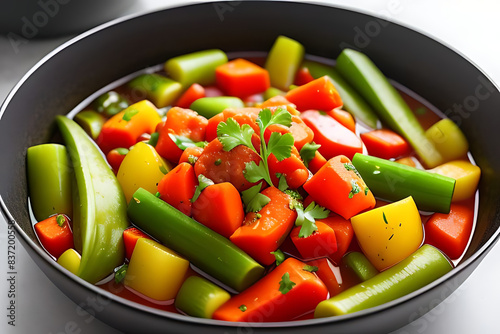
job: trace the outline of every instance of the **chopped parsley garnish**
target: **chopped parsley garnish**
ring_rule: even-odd
[[[242,198],[245,208],[246,213],[251,212],[258,212],[266,205],[271,201],[269,197],[260,193],[261,185],[262,184],[258,184],[248,189],[241,192]]]
[[[276,124],[284,125],[289,127],[291,124],[291,114],[285,109],[279,108],[273,113],[267,108],[260,111],[256,121],[260,131],[260,152],[256,150],[253,146],[251,138],[255,131],[247,124],[239,125],[234,119],[229,118],[224,122],[219,123],[217,130],[217,135],[219,140],[222,144],[225,151],[229,151],[239,145],[243,145],[249,148],[259,155],[261,159],[258,165],[253,161],[247,163],[244,172],[245,179],[250,182],[254,183],[264,179],[269,185],[273,186],[268,166],[268,158],[272,153],[279,162],[291,156],[291,150],[294,143],[293,137],[290,133],[282,134],[278,132],[272,132],[267,145],[264,136],[266,128],[271,125]]]
[[[318,270],[319,268],[317,266],[305,265],[303,268],[304,271],[313,272],[319,271]]]
[[[278,189],[282,191],[284,191],[288,189],[288,185],[286,180],[286,176],[284,174],[280,173],[276,173],[276,176],[279,180],[278,185]]]
[[[198,198],[202,191],[207,187],[214,184],[214,182],[210,179],[209,179],[202,174],[201,173],[198,177],[198,184],[195,189],[195,192],[191,200],[191,202],[195,202]]]
[[[184,136],[177,135],[170,133],[168,135],[177,146],[179,149],[184,150],[189,147],[201,147],[203,148],[209,143],[205,142],[196,142],[189,138]]]
[[[388,222],[384,211],[383,213],[383,219],[386,225],[387,223],[388,225]]]
[[[306,143],[301,149],[299,153],[302,159],[305,166],[308,167],[309,162],[315,157],[316,152],[319,148],[321,145],[313,143],[312,141],[311,143]]]
[[[198,159],[198,157],[193,155],[189,155],[188,158],[188,163],[192,165],[194,165]]]
[[[120,283],[125,277],[128,268],[128,264],[124,264],[116,269],[115,268],[114,278],[116,283]]]
[[[290,276],[288,272],[286,272],[282,277],[280,283],[279,281],[280,286],[279,291],[283,294],[285,294],[289,292],[289,291],[297,284],[290,280]]]
[[[60,214],[56,216],[56,220],[57,224],[61,227],[63,227],[64,224],[66,220],[65,216],[61,214]]]
[[[297,218],[295,222],[295,226],[301,226],[299,233],[299,238],[304,238],[309,236],[313,234],[318,229],[315,223],[317,219],[323,219],[329,216],[330,211],[318,205],[314,202],[311,202],[305,210],[301,202],[296,201],[294,204],[294,208],[297,213]]]
[[[369,188],[367,187],[365,187],[364,192],[365,196],[368,194],[369,190]]]
[[[220,159],[218,159],[213,163],[217,166],[219,166],[222,162],[223,161],[219,158]]]
[[[122,119],[126,121],[130,121],[132,118],[134,116],[140,112],[136,109],[127,109],[124,114],[122,118]]]
[[[354,197],[353,196],[360,192],[361,190],[355,179],[354,179],[352,180],[351,181],[351,187],[352,187],[351,191],[350,191],[348,196],[350,199]]]
[[[361,176],[354,165],[351,163],[344,163],[344,165],[345,169],[349,171],[353,171],[357,176],[361,178]]]
[[[271,252],[275,257],[276,266],[278,266],[285,260],[285,256],[283,252],[282,251],[278,249],[277,251]]]
[[[159,168],[160,170],[164,175],[168,173],[168,171],[165,167],[164,165],[160,165]]]

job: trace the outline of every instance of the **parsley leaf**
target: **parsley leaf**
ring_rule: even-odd
[[[288,185],[286,180],[286,176],[284,174],[280,173],[276,173],[276,177],[277,177],[279,181],[278,184],[278,189],[282,191],[284,191],[288,189]]]
[[[123,265],[119,267],[115,270],[114,277],[116,283],[120,283],[125,277],[128,267],[128,265],[127,264],[123,264]]]
[[[349,199],[354,198],[352,197],[361,191],[361,190],[355,179],[352,179],[351,182],[351,186],[352,188],[350,192],[349,193],[348,197]]]
[[[266,205],[271,201],[269,197],[260,193],[261,185],[262,184],[258,184],[248,189],[243,191],[242,192],[242,199],[245,206],[245,213],[252,212],[258,212]]]
[[[279,291],[283,294],[285,294],[289,292],[289,291],[297,284],[290,280],[290,276],[288,272],[286,272],[282,277],[280,283],[279,281],[280,286]]]
[[[135,117],[135,115],[140,112],[136,109],[126,109],[122,118],[122,119],[126,121],[130,121],[134,115]]]
[[[268,153],[274,155],[279,162],[291,156],[291,150],[294,143],[294,139],[291,133],[282,134],[278,132],[272,132],[269,140],[267,145]]]
[[[295,207],[297,214],[297,218],[295,222],[295,226],[301,226],[299,233],[299,238],[307,237],[313,234],[318,229],[315,223],[316,219],[323,219],[329,216],[330,211],[318,205],[314,202],[311,202],[304,210],[302,206],[303,205]]]
[[[306,143],[301,149],[299,153],[306,167],[307,167],[310,162],[315,156],[316,151],[318,150],[321,145],[312,142],[310,143]]]
[[[253,161],[249,161],[251,162],[247,163],[245,168],[243,172],[245,179],[250,182],[253,183],[260,181],[262,179],[267,180],[268,184],[272,185],[272,182],[269,176],[269,182],[268,179],[268,173],[267,164],[262,161],[260,161],[258,165]]]
[[[204,148],[208,143],[206,142],[196,142],[189,138],[184,136],[172,134],[173,133],[169,133],[168,135],[177,146],[179,149],[184,150],[189,147],[195,147],[195,146]]]
[[[354,165],[351,163],[344,163],[344,166],[347,171],[353,171],[360,179],[361,177],[361,176]]]
[[[241,126],[232,118],[228,118],[225,122],[221,122],[217,127],[217,135],[219,140],[222,144],[225,151],[229,151],[235,147],[239,145],[243,145],[252,149],[255,150],[252,144],[251,138],[254,131],[248,124],[244,124]]]
[[[278,266],[285,260],[285,256],[283,252],[279,249],[275,250],[277,251],[271,252],[275,257],[276,266]]]
[[[304,271],[307,271],[313,273],[311,272],[315,272],[319,270],[319,268],[317,266],[305,265],[303,268]]]
[[[202,174],[201,173],[198,177],[198,182],[200,183],[196,186],[194,195],[193,196],[191,200],[191,202],[195,202],[198,198],[202,191],[203,190],[207,187],[214,184],[214,182],[206,177]]]
[[[261,110],[256,120],[257,123],[261,131],[265,130],[268,126],[274,124],[278,124],[290,127],[292,122],[291,118],[291,114],[285,109],[281,108],[277,108],[273,114],[270,109],[266,108],[266,109]]]

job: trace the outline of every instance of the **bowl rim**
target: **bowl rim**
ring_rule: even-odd
[[[16,237],[20,236],[24,242],[32,248],[39,257],[48,263],[51,268],[56,270],[75,283],[84,287],[90,292],[103,296],[111,301],[133,310],[188,324],[194,323],[198,325],[226,327],[249,327],[257,329],[299,327],[332,323],[339,323],[379,313],[398,306],[426,292],[436,288],[466,269],[485,256],[500,239],[500,226],[484,244],[467,259],[460,263],[449,272],[436,280],[411,293],[381,305],[341,316],[312,319],[277,322],[231,322],[219,320],[190,317],[164,310],[153,308],[114,294],[82,279],[60,266],[36,243],[27,235],[11,214],[0,193],[0,211],[3,215],[8,225],[13,224],[16,231]],[[47,54],[34,65],[30,69],[16,84],[10,91],[2,103],[0,110],[0,121],[11,100],[22,86],[29,80],[31,75],[57,54],[74,44],[105,29],[142,17],[180,7],[186,7],[202,5],[213,3],[225,3],[225,1],[215,0],[203,1],[189,0],[184,3],[167,5],[160,8],[123,16],[102,24],[83,32],[63,43]],[[488,80],[500,92],[499,86],[474,62],[454,47],[417,27],[410,26],[393,18],[389,19],[368,11],[344,5],[312,1],[308,2],[302,1],[274,0],[272,1],[287,4],[300,4],[310,6],[320,6],[343,10],[382,20],[419,34],[428,39],[432,40],[451,51],[468,62]],[[250,0],[249,3],[270,2],[270,0]]]

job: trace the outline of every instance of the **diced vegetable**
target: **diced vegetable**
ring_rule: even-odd
[[[392,266],[401,261],[417,250],[422,243],[423,237],[423,228],[419,212],[412,198],[408,197],[405,199],[362,213],[351,218],[351,223],[360,246],[366,256],[375,267],[380,271]]]
[[[313,199],[319,204],[347,219],[348,219],[362,211],[375,207],[375,199],[372,193],[347,157],[343,156],[338,156],[331,159],[315,174],[304,184],[304,188]],[[335,189],[334,193],[330,189]]]
[[[180,163],[161,179],[158,185],[158,191],[160,194],[160,198],[174,207],[186,215],[191,216],[192,205],[191,200],[194,194],[197,182],[193,166],[187,163]]]
[[[165,174],[169,172],[171,168],[170,164],[161,157],[151,145],[141,142],[133,146],[129,153],[125,157],[117,173],[117,178],[125,196],[127,203],[131,200],[133,193],[139,188],[143,188],[155,195],[158,184]]]
[[[344,256],[342,260],[356,275],[359,279],[363,282],[377,275],[379,272],[371,263],[362,252],[350,252]]]
[[[128,220],[126,214],[126,202],[119,183],[97,148],[81,127],[73,121],[63,116],[56,116],[56,121],[68,148],[72,153],[71,158],[77,185],[78,197],[75,203],[76,210],[73,219],[73,229],[76,249],[80,251],[82,256],[81,263],[78,272],[78,276],[91,283],[96,283],[111,273],[115,267],[123,263],[125,254],[122,238],[123,230],[128,227]]]
[[[332,82],[341,97],[343,104],[343,108],[353,115],[358,120],[374,129],[377,128],[380,122],[377,115],[369,104],[364,99],[338,72],[334,67],[318,63],[311,61],[305,60],[302,66],[306,66],[314,79],[327,75]]]
[[[245,291],[233,297],[214,312],[213,318],[217,320],[236,321],[250,321],[254,322],[273,321],[283,321],[295,318],[299,316],[310,312],[315,308],[318,303],[326,298],[328,294],[328,290],[321,280],[313,273],[307,270],[306,264],[298,260],[292,258],[288,258],[267,275]]]
[[[182,85],[178,82],[161,75],[153,73],[154,74],[143,74],[130,81],[128,85],[132,90],[134,95],[144,97],[151,101],[158,108],[163,108],[172,105],[179,97],[182,91]]]
[[[129,152],[130,151],[126,148],[115,148],[108,152],[106,156],[106,159],[115,173],[117,173],[119,169],[121,164],[125,158],[125,157]]]
[[[334,230],[326,224],[318,220],[315,223],[317,227],[317,231],[306,237],[300,237],[299,235],[301,227],[298,226],[294,228],[290,234],[291,239],[303,259],[312,259],[325,256],[328,256],[337,250],[337,243]]]
[[[191,53],[175,57],[168,60],[165,64],[165,72],[175,80],[181,83],[184,88],[189,87],[192,83],[197,83],[204,86],[214,84],[215,82],[215,70],[218,66],[227,62],[227,56],[223,51],[216,49],[211,49]]]
[[[271,82],[271,86],[286,91],[293,82],[300,65],[303,59],[305,51],[304,47],[298,42],[290,38],[283,36],[278,36],[270,50],[266,60],[265,67],[269,73]]]
[[[387,160],[360,154],[356,154],[353,159],[352,163],[355,167],[373,193],[379,198],[391,201],[396,201],[407,197],[412,196],[419,210],[445,213],[449,212],[452,197],[455,185],[455,180],[449,177],[411,167]]]
[[[417,119],[401,96],[377,67],[366,55],[357,51],[349,49],[344,49],[338,57],[337,60],[336,68],[340,73],[373,107],[384,122],[388,124],[391,128],[400,134],[410,143],[427,167],[431,168],[443,163],[443,158],[432,142],[425,135],[425,133]]]
[[[150,235],[156,238],[165,245],[186,257],[191,263],[228,286],[238,291],[242,291],[255,282],[264,274],[264,268],[256,262],[248,255],[225,238],[206,227],[198,223],[173,207],[145,190],[139,189],[134,195],[128,207],[128,214],[133,223]]]
[[[398,264],[382,272],[370,279],[318,304],[316,308],[314,316],[317,318],[347,314],[373,307],[396,299],[419,289],[432,282],[450,271],[454,267],[449,261],[439,250],[432,246],[428,245],[423,245],[422,247]]]
[[[295,77],[293,85],[300,86],[306,84],[314,80],[315,79],[311,74],[308,68],[303,66],[298,69],[298,70]]]
[[[35,224],[34,228],[37,236],[40,242],[47,252],[57,259],[67,250],[74,247],[73,238],[73,234],[70,227],[68,217],[62,214],[55,214]]]
[[[74,119],[87,133],[90,136],[95,140],[97,139],[99,135],[103,125],[106,121],[106,118],[101,114],[93,110],[84,110],[75,115]]]
[[[468,203],[459,202],[461,203],[452,203],[449,214],[436,213],[431,216],[425,225],[426,242],[437,247],[452,259],[458,259],[463,253],[468,243],[472,231],[474,219],[474,208]]]
[[[137,242],[128,267],[124,281],[124,285],[150,298],[160,301],[172,300],[176,295],[184,281],[189,265],[188,261],[170,249],[152,240],[144,238],[140,238]]]
[[[179,98],[176,102],[175,105],[181,108],[189,108],[192,103],[197,100],[206,96],[205,93],[205,88],[199,84],[197,83],[193,83]]]
[[[356,130],[356,123],[352,115],[348,112],[339,108],[336,108],[329,111],[325,111],[325,112],[328,116],[332,117],[341,124],[348,129],[353,132],[357,131]]]
[[[123,235],[123,239],[125,247],[126,254],[126,258],[129,260],[131,259],[134,249],[138,240],[138,239],[143,238],[151,239],[149,236],[135,227],[131,227],[124,230]]]
[[[227,108],[244,108],[244,103],[240,98],[231,96],[218,96],[216,97],[205,97],[198,99],[191,104],[190,108],[208,119],[213,117],[220,113]]]
[[[429,171],[452,178],[456,180],[455,188],[453,193],[452,202],[461,201],[472,197],[476,192],[481,173],[481,169],[478,166],[474,165],[468,161],[462,160],[457,160],[448,162]]]
[[[293,147],[291,156],[287,158],[280,161],[272,154],[268,157],[268,164],[271,177],[274,186],[279,187],[279,179],[280,179],[277,175],[284,177],[289,188],[292,189],[297,189],[301,186],[308,180],[309,176],[309,172],[302,161],[298,152],[295,147]]]
[[[450,119],[442,119],[430,127],[425,133],[427,138],[432,142],[443,158],[443,162],[466,158],[467,152],[469,148],[468,142],[465,136],[458,126]]]
[[[105,93],[100,96],[94,101],[92,105],[97,112],[102,114],[106,117],[110,117],[125,109],[129,106],[129,102],[122,96],[118,93],[114,91],[110,91]]]
[[[270,81],[268,71],[261,67],[249,61],[242,58],[237,58],[217,67],[216,70],[216,80],[217,84],[223,91],[229,95],[244,98],[257,93],[262,93],[270,87]]]
[[[199,222],[225,237],[229,238],[241,225],[245,216],[241,199],[238,191],[231,183],[225,182],[211,185],[204,189],[196,200],[192,203],[192,214],[194,219]]]
[[[310,110],[310,109],[327,111],[342,106],[342,101],[334,86],[327,76],[323,76],[304,85],[292,89],[285,94],[286,99],[295,104],[298,110],[303,111]]]
[[[61,256],[57,259],[57,263],[72,273],[76,275],[77,275],[80,265],[81,261],[81,257],[79,253],[74,249],[70,248],[60,255]]]
[[[274,187],[269,187],[260,192],[272,200],[257,212],[249,212],[246,216],[242,226],[238,228],[230,238],[233,243],[245,251],[261,264],[268,265],[274,262],[275,257],[270,253],[277,250],[284,240],[292,228],[297,216],[296,212],[290,208],[290,196],[286,194]]]
[[[318,111],[312,110],[302,112],[301,117],[307,126],[313,130],[314,134],[314,143],[321,145],[319,151],[327,160],[339,155],[345,155],[351,160],[355,153],[363,153],[363,144],[361,140],[358,136],[333,118]]]
[[[135,144],[138,138],[144,133],[153,133],[158,123],[162,121],[154,105],[146,99],[130,106],[126,109],[118,113],[106,121],[103,126],[97,142],[102,151],[106,154],[112,149],[121,147],[128,148]]]
[[[187,147],[183,152],[180,158],[178,163],[180,164],[184,162],[186,162],[192,165],[194,165],[197,160],[201,155],[204,149],[205,148],[203,148],[199,146],[190,146],[192,147]]]
[[[185,280],[178,293],[175,300],[175,306],[180,310],[190,316],[210,319],[215,311],[217,309],[231,298],[230,294],[218,286],[202,277],[194,276],[190,276]]]
[[[362,140],[366,147],[369,154],[384,159],[397,158],[408,154],[410,150],[410,147],[404,138],[392,131],[387,129],[380,129],[360,134]]]
[[[314,174],[318,172],[320,168],[324,166],[327,162],[327,158],[326,160],[323,155],[318,151],[316,150],[315,154],[314,152],[314,157],[309,161],[308,166],[309,170]]]
[[[339,265],[342,258],[350,246],[354,236],[354,232],[350,220],[344,218],[334,213],[330,213],[328,217],[322,219],[320,220],[334,230],[337,244],[337,251],[336,251],[328,257],[336,264]]]
[[[72,217],[73,210],[71,181],[73,176],[69,158],[66,148],[62,145],[58,144],[42,144],[27,148],[27,174],[29,189],[30,202],[35,218],[39,221],[43,220],[54,214],[62,213]]]

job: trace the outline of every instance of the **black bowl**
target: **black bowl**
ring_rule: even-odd
[[[110,302],[95,316],[112,326],[127,332],[247,332],[308,331],[317,333],[326,331],[345,332],[386,332],[408,324],[423,309],[429,310],[447,297],[467,278],[497,241],[499,233],[500,171],[500,157],[490,135],[496,133],[500,118],[497,108],[500,103],[500,92],[481,71],[457,53],[436,41],[410,29],[378,18],[344,9],[312,4],[262,1],[237,1],[200,4],[168,9],[118,21],[99,27],[72,40],[53,52],[32,69],[8,96],[0,112],[0,142],[5,143],[0,149],[0,203],[7,222],[13,222],[20,241],[44,273],[66,294],[78,304],[90,296],[97,296]],[[251,51],[267,51],[278,35],[286,35],[303,43],[308,53],[334,59],[344,47],[356,48],[368,54],[386,75],[423,96],[457,123],[468,137],[472,154],[482,169],[479,209],[475,233],[463,260],[453,271],[418,291],[381,306],[344,316],[295,322],[236,324],[191,318],[146,307],[110,294],[70,274],[56,265],[41,248],[33,232],[28,212],[25,167],[25,154],[27,147],[48,141],[54,132],[53,116],[67,113],[97,90],[131,73],[163,62],[170,57],[206,48],[220,48],[228,52]]]

